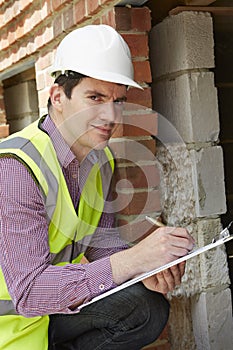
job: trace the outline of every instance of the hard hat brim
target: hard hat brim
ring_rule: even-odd
[[[83,74],[91,78],[108,82],[125,85],[125,86],[130,87],[134,87],[143,90],[143,88],[137,83],[132,79],[130,78],[117,73],[110,72],[106,72],[105,74],[102,72],[91,71],[87,71],[87,69],[79,69],[78,73]],[[54,77],[56,77],[61,74],[65,73],[60,70],[56,70],[56,68],[52,66],[49,70],[50,75]],[[71,69],[69,68],[69,70],[73,70]]]

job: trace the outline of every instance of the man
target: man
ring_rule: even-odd
[[[110,196],[109,189],[111,176],[114,170],[114,163],[107,145],[116,125],[121,118],[122,106],[126,98],[126,91],[129,86],[139,87],[133,80],[133,71],[129,49],[119,34],[109,26],[99,25],[77,29],[65,37],[58,48],[52,72],[56,80],[50,89],[49,114],[1,143],[0,174],[0,226],[1,230],[0,253],[1,273],[0,286],[0,348],[10,350],[80,349],[84,350],[105,349],[138,350],[158,337],[167,322],[169,306],[163,295],[179,284],[184,273],[184,264],[177,266],[79,310],[79,305],[137,275],[160,266],[186,254],[192,249],[194,242],[185,229],[167,227],[159,228],[133,247],[128,248],[114,228],[114,214],[108,209]]]

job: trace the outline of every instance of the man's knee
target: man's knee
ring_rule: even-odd
[[[131,331],[133,328],[135,333],[137,333],[138,339],[142,339],[144,345],[151,343],[157,339],[161,333],[165,326],[168,320],[169,314],[169,304],[162,294],[150,291],[141,284],[136,284],[136,285],[126,289],[125,292],[125,297],[127,294],[128,302],[132,307],[132,311],[129,316],[125,318],[124,323],[125,330]],[[121,306],[124,308],[124,305]]]
[[[168,320],[170,307],[169,303],[162,294],[154,292],[150,292],[152,293],[148,293],[148,297],[147,297],[146,301],[148,305],[150,316],[147,326],[147,329],[148,343],[150,343],[156,340],[159,336],[163,330],[166,325]]]

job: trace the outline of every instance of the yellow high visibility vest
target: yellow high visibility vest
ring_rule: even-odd
[[[10,136],[0,144],[0,157],[14,157],[26,165],[42,192],[48,219],[48,223],[49,227],[48,231],[49,245],[52,258],[51,263],[55,265],[63,265],[69,263],[71,246],[73,247],[85,237],[93,234],[97,227],[104,208],[104,202],[107,196],[108,184],[110,185],[111,177],[114,170],[114,161],[111,153],[107,146],[104,150],[94,152],[95,161],[91,170],[82,189],[77,214],[73,205],[62,170],[52,143],[48,135],[39,128],[38,120],[21,131]],[[42,316],[27,318],[17,314],[7,289],[3,274],[0,267],[0,350],[48,350],[48,336],[49,316]],[[72,259],[72,263],[79,263],[85,252],[76,253],[78,249],[73,249],[74,253]]]

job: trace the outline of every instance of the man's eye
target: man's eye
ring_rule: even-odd
[[[98,96],[94,95],[89,97],[91,98],[90,99],[94,101],[99,101],[100,99]]]
[[[115,100],[114,103],[115,105],[119,105],[119,106],[123,105],[125,101],[123,100]]]

